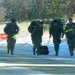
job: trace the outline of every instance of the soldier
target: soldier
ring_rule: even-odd
[[[18,34],[19,30],[19,28],[17,24],[16,26],[16,21],[17,20],[13,19],[12,19],[10,24],[9,22],[9,24],[5,26],[4,31],[6,35],[7,33],[7,50],[8,48],[7,53],[9,54],[10,52],[12,56],[13,55],[14,47],[16,42],[15,35]]]
[[[37,50],[37,55],[40,55],[40,49],[42,40],[43,30],[43,25],[42,27],[43,23],[44,22],[37,21],[33,21],[32,23],[31,21],[31,26],[33,30],[29,30],[33,32],[31,32],[31,37],[33,45],[33,53],[35,56],[36,52],[36,48]]]
[[[74,52],[75,43],[75,23],[73,23],[72,18],[67,19],[69,20],[69,23],[66,24],[65,31],[66,36],[67,40],[67,42],[69,49],[70,55],[73,56],[74,54],[73,50]]]
[[[58,56],[59,49],[59,45],[61,41],[60,37],[61,37],[62,32],[63,34],[63,28],[58,22],[58,20],[53,20],[53,22],[52,22],[49,30],[50,38],[52,34],[53,38],[53,40],[55,52],[56,52],[55,55]]]

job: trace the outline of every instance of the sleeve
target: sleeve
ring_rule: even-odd
[[[5,34],[9,34],[8,30],[8,26],[5,26],[4,31]]]
[[[18,34],[20,29],[19,28],[16,24],[16,30],[15,34]]]
[[[63,39],[64,34],[64,30],[62,26],[60,27],[61,29],[61,36]]]
[[[49,34],[52,35],[52,26],[50,26],[49,29]]]
[[[61,33],[64,33],[64,30],[62,26],[61,27]]]
[[[36,26],[33,30],[31,34],[32,35],[34,35],[37,30],[38,26]]]
[[[43,34],[43,26],[41,29],[41,37]]]

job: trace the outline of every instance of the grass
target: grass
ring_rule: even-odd
[[[20,29],[18,36],[19,37],[23,37],[21,38],[29,36],[30,34],[28,31],[28,27],[30,24],[30,22],[25,22],[18,24],[18,25]]]

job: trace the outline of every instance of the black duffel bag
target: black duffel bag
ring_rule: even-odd
[[[43,55],[48,55],[49,53],[48,47],[46,46],[41,46],[40,49],[40,54]]]

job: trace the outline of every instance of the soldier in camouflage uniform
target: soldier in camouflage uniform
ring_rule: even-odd
[[[36,48],[37,50],[37,55],[40,55],[40,48],[42,40],[43,30],[43,25],[42,27],[43,23],[39,21],[37,21],[36,20],[35,25],[31,25],[35,27],[34,28],[31,34],[31,36],[32,42],[34,46],[33,47],[33,53],[35,56],[36,52]]]
[[[52,21],[49,31],[50,36],[51,38],[51,34],[53,36],[53,40],[55,52],[55,55],[58,56],[59,49],[59,45],[61,41],[61,38],[60,40],[62,33],[63,35],[63,29],[62,25],[60,25],[56,19]]]
[[[67,42],[69,49],[70,55],[73,56],[74,54],[75,42],[75,23],[72,22],[72,18],[67,19],[69,20],[69,23],[66,24],[65,31],[66,36],[67,40]]]
[[[14,47],[16,42],[16,40],[14,36],[15,36],[17,33],[18,35],[19,29],[18,25],[16,25],[16,21],[17,20],[13,19],[12,19],[10,24],[9,22],[9,24],[5,26],[4,31],[6,35],[7,33],[7,50],[8,48],[7,53],[9,54],[10,52],[13,56]]]

